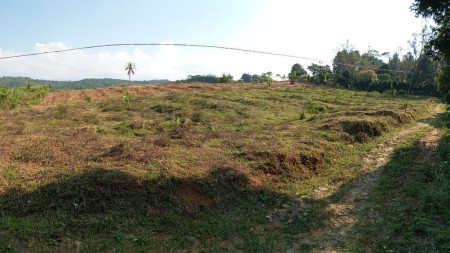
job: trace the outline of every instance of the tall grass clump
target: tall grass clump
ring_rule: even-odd
[[[26,106],[32,104],[37,104],[45,98],[50,91],[50,86],[32,86],[30,85],[26,87],[16,88],[9,88],[0,84],[0,110],[10,109],[14,109],[20,106]]]

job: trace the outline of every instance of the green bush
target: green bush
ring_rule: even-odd
[[[20,106],[26,106],[32,104],[37,104],[45,98],[50,91],[50,87],[46,86],[32,86],[30,85],[26,87],[18,88],[14,88],[10,89],[5,86],[0,85],[0,109],[12,109],[16,108]]]

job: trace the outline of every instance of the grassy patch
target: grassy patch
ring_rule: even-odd
[[[45,98],[50,91],[50,87],[46,86],[30,86],[22,88],[9,88],[0,85],[0,109],[13,109],[22,106],[33,104],[37,104]]]
[[[340,90],[328,90],[305,88],[281,88],[269,90],[240,85],[229,89],[217,90],[200,89],[163,95],[132,97],[127,104],[120,98],[97,102],[64,104],[39,110],[31,108],[10,112],[0,126],[0,251],[79,249],[83,251],[180,251],[185,249],[226,252],[240,250],[250,252],[278,251],[290,246],[296,236],[306,233],[319,224],[325,214],[319,212],[320,203],[312,204],[304,214],[278,226],[269,222],[268,213],[295,198],[310,198],[318,186],[348,181],[359,175],[358,164],[366,152],[410,121],[398,121],[398,115],[405,115],[413,120],[426,116],[430,106],[429,98],[409,97],[406,101],[413,101],[405,109],[405,97]],[[361,133],[368,135],[362,142],[354,138]]]
[[[353,238],[347,245],[348,250],[354,252],[376,251],[413,252],[450,252],[450,154],[450,131],[446,125],[447,120],[443,114],[436,125],[441,126],[442,135],[435,153],[429,162],[421,159],[422,154],[419,139],[427,133],[423,132],[410,138],[409,142],[397,149],[392,159],[383,169],[383,175],[379,185],[374,189],[369,198],[371,205],[362,212],[358,223],[355,227]]]

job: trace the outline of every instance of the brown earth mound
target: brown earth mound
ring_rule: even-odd
[[[306,155],[284,154],[269,154],[269,161],[262,166],[262,171],[268,174],[274,175],[278,175],[285,174],[290,176],[296,178],[306,177],[315,172],[323,167],[324,163],[323,157],[318,155]]]

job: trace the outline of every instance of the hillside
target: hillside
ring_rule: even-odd
[[[276,83],[270,87],[258,84],[195,84],[186,85],[160,85],[105,88],[92,90],[51,92],[38,104],[0,112],[0,250],[9,252],[42,250],[66,252],[103,251],[143,252],[154,251],[227,251],[260,252],[320,249],[320,242],[303,241],[325,225],[332,214],[328,208],[330,201],[337,201],[357,179],[380,168],[381,163],[370,164],[364,159],[381,145],[388,145],[392,152],[405,143],[413,142],[432,129],[426,120],[422,128],[413,128],[418,120],[431,117],[440,106],[434,98],[351,91],[298,84]],[[388,142],[403,131],[405,136],[394,142]]]
[[[45,86],[50,85],[54,91],[61,90],[77,90],[99,88],[115,86],[124,85],[130,82],[127,80],[113,79],[109,78],[93,79],[85,79],[77,81],[57,81],[43,80],[33,79],[26,77],[7,77],[3,76],[5,77],[0,77],[0,85],[5,85],[6,87],[13,88],[22,87],[30,85],[34,85]],[[131,81],[131,84],[136,85],[161,84],[168,83],[171,82],[166,79],[160,80],[136,81]]]

